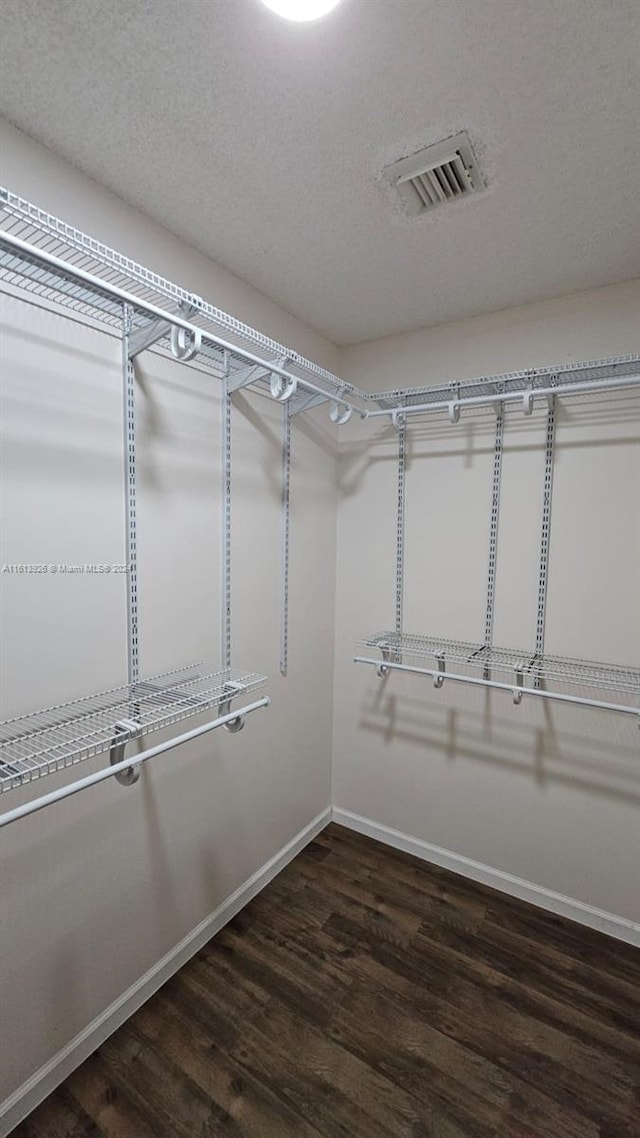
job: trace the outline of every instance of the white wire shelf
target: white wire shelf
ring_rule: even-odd
[[[501,395],[513,393],[548,389],[550,384],[569,388],[573,385],[593,385],[595,391],[597,385],[636,375],[640,369],[640,354],[628,355],[584,362],[523,370],[480,378],[465,379],[441,384],[390,390],[379,393],[363,393],[365,404],[375,403],[382,410],[407,409],[417,406],[428,408],[432,404],[476,398],[480,397],[498,402]]]
[[[623,694],[640,699],[640,667],[636,668],[550,655],[537,656],[534,650],[524,651],[491,647],[476,643],[386,631],[381,631],[366,636],[358,642],[361,647],[379,651],[395,663],[417,660],[428,663],[433,668],[443,656],[447,669],[452,663],[472,672],[497,673],[513,680],[514,673],[521,672],[526,682],[562,684]]]
[[[255,691],[267,682],[263,675],[233,671],[207,671],[204,665],[194,665],[77,700],[0,722],[0,792],[7,791],[66,768],[109,750],[115,741],[120,745],[140,736],[166,727],[212,709],[230,711],[231,701]]]
[[[4,188],[0,186],[0,242],[3,233],[13,236],[42,252],[61,259],[69,266],[90,274],[104,283],[104,290],[92,288],[63,273],[53,273],[22,254],[0,245],[0,279],[15,287],[67,307],[117,328],[121,329],[122,303],[109,294],[109,289],[124,290],[143,304],[150,304],[168,311],[190,310],[189,320],[204,331],[221,338],[242,350],[250,350],[264,356],[265,360],[286,360],[288,370],[304,379],[311,379],[326,392],[327,398],[361,396],[357,389],[327,370],[209,303],[201,297],[179,286]],[[220,374],[223,366],[222,352],[211,348],[199,355],[199,361]],[[143,328],[151,324],[148,315],[134,306],[134,327]],[[231,369],[245,367],[244,359],[230,360]],[[159,342],[168,349],[168,338]]]
[[[322,401],[337,400],[373,415],[418,408],[428,413],[431,405],[475,399],[498,400],[502,395],[541,390],[551,385],[594,387],[636,376],[640,369],[640,354],[509,373],[489,377],[375,393],[365,392],[195,295],[0,186],[0,279],[12,288],[64,306],[122,332],[122,302],[114,290],[124,290],[132,299],[132,333],[152,331],[155,320],[143,306],[149,304],[174,315],[187,314],[189,323],[210,336],[223,338],[229,350],[211,341],[203,343],[197,354],[198,364],[219,377],[229,373],[231,378],[247,370],[246,351],[257,354],[264,366],[250,382],[251,387],[268,395],[270,386],[269,364],[285,366],[288,375],[297,376],[303,384],[289,404],[291,413],[310,409]],[[4,234],[31,245],[32,253],[2,243]],[[151,340],[162,352],[170,352],[168,334]],[[92,285],[73,276],[73,268],[89,274],[98,282]],[[60,259],[64,265],[56,267],[38,260],[38,253]]]

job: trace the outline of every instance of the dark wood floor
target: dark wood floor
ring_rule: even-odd
[[[16,1138],[237,1138],[619,1138],[640,1137],[640,952],[332,825],[323,832],[282,874],[89,1059],[15,1132]]]

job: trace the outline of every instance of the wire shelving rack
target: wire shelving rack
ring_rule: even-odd
[[[380,651],[383,666],[386,659],[397,663],[426,662],[433,668],[441,661],[474,672],[497,674],[513,680],[515,674],[521,673],[525,681],[548,683],[613,692],[640,700],[640,668],[636,668],[545,654],[540,655],[534,650],[518,650],[495,647],[477,643],[388,631],[380,631],[363,637],[358,643],[361,648]]]
[[[535,400],[547,396],[562,395],[573,397],[609,390],[640,387],[640,354],[630,355],[523,370],[479,378],[457,380],[442,384],[391,390],[378,393],[363,393],[367,417],[389,416],[394,419],[424,415],[440,411],[448,414],[452,421],[457,423],[461,410],[484,407],[498,411],[501,406],[513,405],[531,414]]]
[[[207,671],[203,665],[194,665],[49,708],[0,722],[0,792],[4,792],[77,764],[148,733],[152,733],[207,711],[230,708],[232,700],[246,696],[266,685],[266,677],[257,674],[228,671]]]
[[[171,325],[149,311],[149,306],[159,309],[170,322],[172,314],[203,333],[203,340],[198,349],[198,363],[218,377],[237,377],[238,386],[251,386],[262,393],[272,395],[272,375],[284,373],[287,378],[296,381],[289,406],[292,413],[336,399],[345,407],[362,396],[358,389],[317,364],[188,291],[4,188],[0,188],[0,279],[12,287],[66,307],[79,314],[120,330],[122,302],[117,291],[128,293],[133,313],[133,332],[142,344],[146,334],[151,345],[165,352],[171,351]],[[22,243],[20,247],[1,242],[4,235]],[[56,265],[43,261],[48,257],[63,263]],[[84,280],[73,274],[75,269],[84,275]]]
[[[527,415],[544,399],[550,408],[545,472],[550,514],[554,398],[627,388],[640,388],[640,354],[522,371],[488,377],[377,393],[365,392],[174,283],[9,191],[0,187],[0,284],[24,297],[33,296],[87,318],[123,338],[128,469],[128,552],[135,554],[135,429],[133,359],[150,348],[187,363],[196,356],[198,365],[221,382],[228,420],[233,393],[249,387],[284,404],[288,418],[328,403],[332,421],[341,426],[355,409],[364,418],[389,417],[402,434],[411,417],[445,412],[454,425],[465,408],[493,407],[501,425],[503,410],[511,405]],[[154,730],[217,704],[229,707],[229,683],[244,684],[243,692],[264,681],[250,673],[234,679],[230,670],[230,619],[223,654],[224,672],[200,674],[184,685],[176,673],[154,679],[146,693],[137,673],[137,625],[136,578],[132,571],[129,593],[129,683],[124,688],[2,724],[0,789],[10,789],[112,747],[115,724],[122,720],[118,738],[122,743],[144,730]],[[540,589],[536,651],[521,653],[491,646],[402,634],[402,600],[404,525],[397,525],[396,630],[365,637],[363,647],[380,649],[388,662],[400,667],[405,656],[436,663],[441,674],[443,659],[464,667],[466,672],[482,672],[482,682],[492,672],[532,679],[538,690],[545,683],[576,685],[637,696],[639,671],[544,654],[544,589]],[[229,615],[230,513],[228,509],[223,526],[225,561],[223,588],[225,610]],[[289,491],[282,496],[285,514],[283,560],[283,613],[287,612]],[[398,519],[404,507],[405,444],[399,447]],[[546,582],[549,534],[543,532],[540,575]],[[495,525],[501,466],[496,463],[494,475]],[[230,448],[225,455],[226,479],[230,486]],[[286,614],[282,640],[286,648]]]
[[[203,338],[197,349],[198,363],[218,378],[228,377],[230,392],[246,386],[287,403],[291,415],[310,410],[323,403],[335,403],[332,418],[338,424],[347,421],[349,408],[354,408],[364,417],[419,413],[465,407],[468,401],[483,400],[488,404],[520,394],[543,392],[550,384],[566,389],[583,386],[595,391],[617,380],[629,386],[640,385],[640,355],[531,369],[482,378],[375,393],[365,391],[207,302],[201,297],[172,282],[4,188],[0,188],[0,279],[10,286],[63,306],[120,331],[123,291],[127,293],[132,310],[132,341],[170,353],[172,323],[201,331]],[[273,383],[278,375],[285,383]],[[21,244],[11,245],[11,237]]]
[[[195,729],[194,735],[223,726],[234,734],[244,724],[244,715],[271,702],[265,697],[232,711],[232,707],[266,683],[265,676],[231,669],[230,655],[219,672],[199,664],[141,680],[138,663],[137,542],[135,457],[136,443],[133,359],[140,352],[151,347],[187,363],[196,353],[205,370],[224,381],[251,365],[250,375],[270,388],[274,366],[281,383],[288,383],[284,348],[188,292],[8,191],[0,188],[0,287],[24,299],[36,298],[45,307],[57,306],[122,339],[125,453],[125,488],[126,522],[128,683],[120,687],[0,722],[0,793],[12,790],[106,752],[125,786],[136,780],[129,771],[123,773],[125,746],[132,740],[206,712],[215,711],[215,720]],[[105,777],[108,768],[2,816],[4,822]],[[287,352],[286,363],[314,376],[313,388],[334,379],[308,361]],[[172,740],[155,749],[159,752],[174,745]],[[142,760],[135,756],[131,768]]]

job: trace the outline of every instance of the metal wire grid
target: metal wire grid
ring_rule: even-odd
[[[0,228],[63,260],[96,276],[107,284],[124,289],[144,301],[166,308],[167,298],[176,305],[187,304],[196,309],[191,321],[211,333],[219,335],[240,347],[259,349],[274,359],[286,357],[288,369],[325,381],[328,396],[350,394],[361,399],[361,393],[354,387],[320,366],[210,304],[202,298],[171,282],[4,188],[0,188]],[[120,305],[117,301],[118,314],[99,304],[93,304],[98,312],[92,310],[92,301],[85,286],[72,286],[85,294],[84,300],[67,287],[56,288],[51,281],[52,292],[43,294],[49,299],[67,304],[85,313],[118,326]],[[16,287],[24,287],[24,280],[16,279],[16,265],[6,267]],[[4,276],[5,266],[0,261],[0,277]],[[237,366],[245,367],[244,361],[239,360]]]
[[[122,301],[95,286],[79,282],[55,267],[43,264],[33,255],[2,246],[2,229],[0,220],[0,279],[10,286],[52,304],[60,304],[81,316],[96,320],[121,332],[123,305]],[[224,369],[224,351],[213,345],[203,344],[198,355],[198,362],[218,377],[222,376]],[[148,314],[128,305],[131,333],[152,326],[154,321]],[[169,336],[164,334],[153,346],[163,354],[171,356]],[[142,295],[139,288],[136,296],[156,304],[164,298]],[[233,360],[233,370],[241,370],[246,362],[239,357]],[[119,278],[111,283],[123,288],[132,282]],[[90,262],[88,267],[76,259],[75,265],[91,272],[95,266]],[[204,327],[204,323],[195,313],[190,321]],[[59,257],[59,250],[50,250],[42,244],[38,246]]]
[[[257,674],[226,671],[206,672],[203,665],[194,665],[84,698],[11,719],[0,724],[0,792],[7,791],[85,760],[108,750],[114,739],[116,722],[125,724],[118,730],[117,741],[120,745],[142,734],[159,730],[256,690],[266,683],[266,677]]]
[[[359,643],[362,647],[388,651],[396,662],[401,662],[404,656],[429,661],[432,667],[440,654],[444,654],[445,664],[455,663],[476,670],[494,669],[508,674],[512,679],[515,669],[521,669],[525,676],[539,676],[541,680],[625,693],[640,698],[640,669],[590,661],[548,655],[538,656],[534,650],[524,651],[491,647],[476,643],[407,634],[399,635],[391,631],[380,631],[364,637]]]
[[[75,313],[121,330],[123,302],[96,286],[80,283],[57,268],[41,264],[36,255],[15,251],[0,244],[0,278],[11,287],[38,297],[48,304],[61,304]],[[227,373],[231,376],[246,371],[246,359],[213,344],[203,343],[198,351],[197,364],[220,379]],[[126,287],[129,293],[157,305],[165,303],[165,298],[156,296],[149,290],[132,290],[130,281],[119,275],[112,282],[118,287]],[[154,319],[145,312],[129,305],[132,332],[154,327]],[[190,314],[190,322],[204,330],[220,334],[220,329],[211,329],[211,322],[204,318],[201,312],[195,311]],[[153,349],[173,359],[168,332],[153,342]],[[268,372],[251,381],[251,386],[266,395],[270,395],[270,376]],[[343,397],[351,388],[337,379],[335,385],[326,391],[327,401],[334,396]],[[95,267],[91,261],[88,267],[83,263],[77,266],[92,272]],[[287,367],[292,370],[292,356],[287,356]],[[305,401],[306,395],[302,391],[301,402]],[[2,239],[2,231],[0,227],[0,243]],[[57,249],[53,255],[60,256]]]
[[[122,315],[122,302],[114,297],[82,284],[53,267],[45,265],[25,252],[17,253],[9,247],[0,246],[0,278],[9,285],[53,303],[61,304],[82,315],[98,320],[120,330]]]
[[[42,264],[36,257],[23,252],[18,253],[0,244],[0,278],[10,286],[52,304],[60,304],[77,314],[101,322],[121,332],[123,306],[122,301],[99,289],[77,281],[54,267]],[[198,355],[198,363],[219,378],[224,374],[225,362],[223,349],[209,344],[203,344]],[[150,315],[128,306],[131,333],[152,326],[154,322]],[[170,358],[171,354],[169,335],[163,335],[154,343],[154,348]],[[246,365],[241,356],[228,361],[230,372],[243,370]],[[196,312],[190,319],[203,328],[205,323]],[[121,287],[131,283],[119,276],[113,283]],[[156,303],[163,300],[150,294],[140,298]],[[90,262],[88,267],[76,261],[77,266],[92,272],[94,265]],[[48,249],[44,250],[60,255],[59,250]]]
[[[401,398],[404,406],[410,407],[417,404],[427,404],[476,396],[495,396],[497,402],[501,392],[525,391],[531,386],[533,390],[547,387],[550,383],[561,384],[582,383],[591,381],[611,379],[635,374],[640,366],[640,355],[630,355],[574,364],[562,364],[557,366],[506,373],[499,375],[407,389],[394,389],[379,393],[360,393],[366,404],[373,402],[383,409],[395,408]]]
[[[328,399],[335,396],[385,408],[395,407],[401,398],[406,407],[475,395],[486,395],[544,387],[551,379],[566,384],[633,374],[640,365],[639,355],[509,373],[485,378],[378,393],[366,393],[198,297],[7,190],[0,187],[0,237],[3,230],[95,276],[109,285],[122,288],[141,300],[164,308],[168,298],[174,307],[186,303],[195,309],[190,321],[215,335],[222,335],[240,347],[258,348],[267,355],[265,362],[286,358],[289,372],[322,379]],[[83,315],[98,319],[120,329],[121,302],[107,293],[103,293],[11,249],[0,247],[0,279],[52,302],[61,303]],[[222,349],[204,344],[198,355],[199,362],[221,376],[226,372]],[[148,326],[152,321],[146,313],[139,311],[133,313],[133,328]],[[228,361],[230,373],[246,368],[245,359],[235,357]],[[259,378],[251,385],[267,392],[269,376]],[[164,350],[170,350],[167,337],[157,343]]]

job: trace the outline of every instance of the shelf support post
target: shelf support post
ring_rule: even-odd
[[[541,662],[544,652],[547,595],[548,589],[548,572],[550,547],[551,520],[556,417],[555,397],[550,397],[548,404],[546,436],[542,520],[541,529],[535,649],[537,662]],[[534,682],[536,687],[540,687],[539,667],[536,671]]]
[[[231,445],[232,441],[231,422],[232,406],[229,385],[229,366],[228,353],[225,353],[222,404],[222,466],[221,571],[221,613],[222,617],[221,642],[222,668],[226,671],[231,670],[232,652],[231,584],[231,478],[232,474],[231,459]]]
[[[496,410],[496,424],[490,521],[489,547],[487,581],[484,647],[488,650],[492,648],[495,599],[498,529],[499,517],[504,425],[504,411],[503,404],[500,400],[494,405]],[[488,663],[484,668],[486,677],[489,678],[490,671]]]
[[[132,309],[126,302],[122,310],[122,363],[123,385],[123,413],[125,481],[125,553],[127,593],[127,660],[129,685],[135,684],[139,678],[137,550],[136,462],[135,374],[133,360],[130,355],[130,338],[132,327]],[[131,719],[136,717],[133,709]]]
[[[280,672],[282,676],[286,676],[288,668],[289,589],[290,510],[291,454],[291,416],[286,403],[282,410],[282,524],[281,577],[281,629]]]
[[[403,416],[398,425],[398,459],[397,482],[397,513],[396,536],[396,582],[395,605],[395,632],[400,641],[403,629],[404,590],[404,559],[405,537],[405,501],[407,446],[407,434],[406,421]],[[400,658],[400,654],[396,652],[396,659]]]

